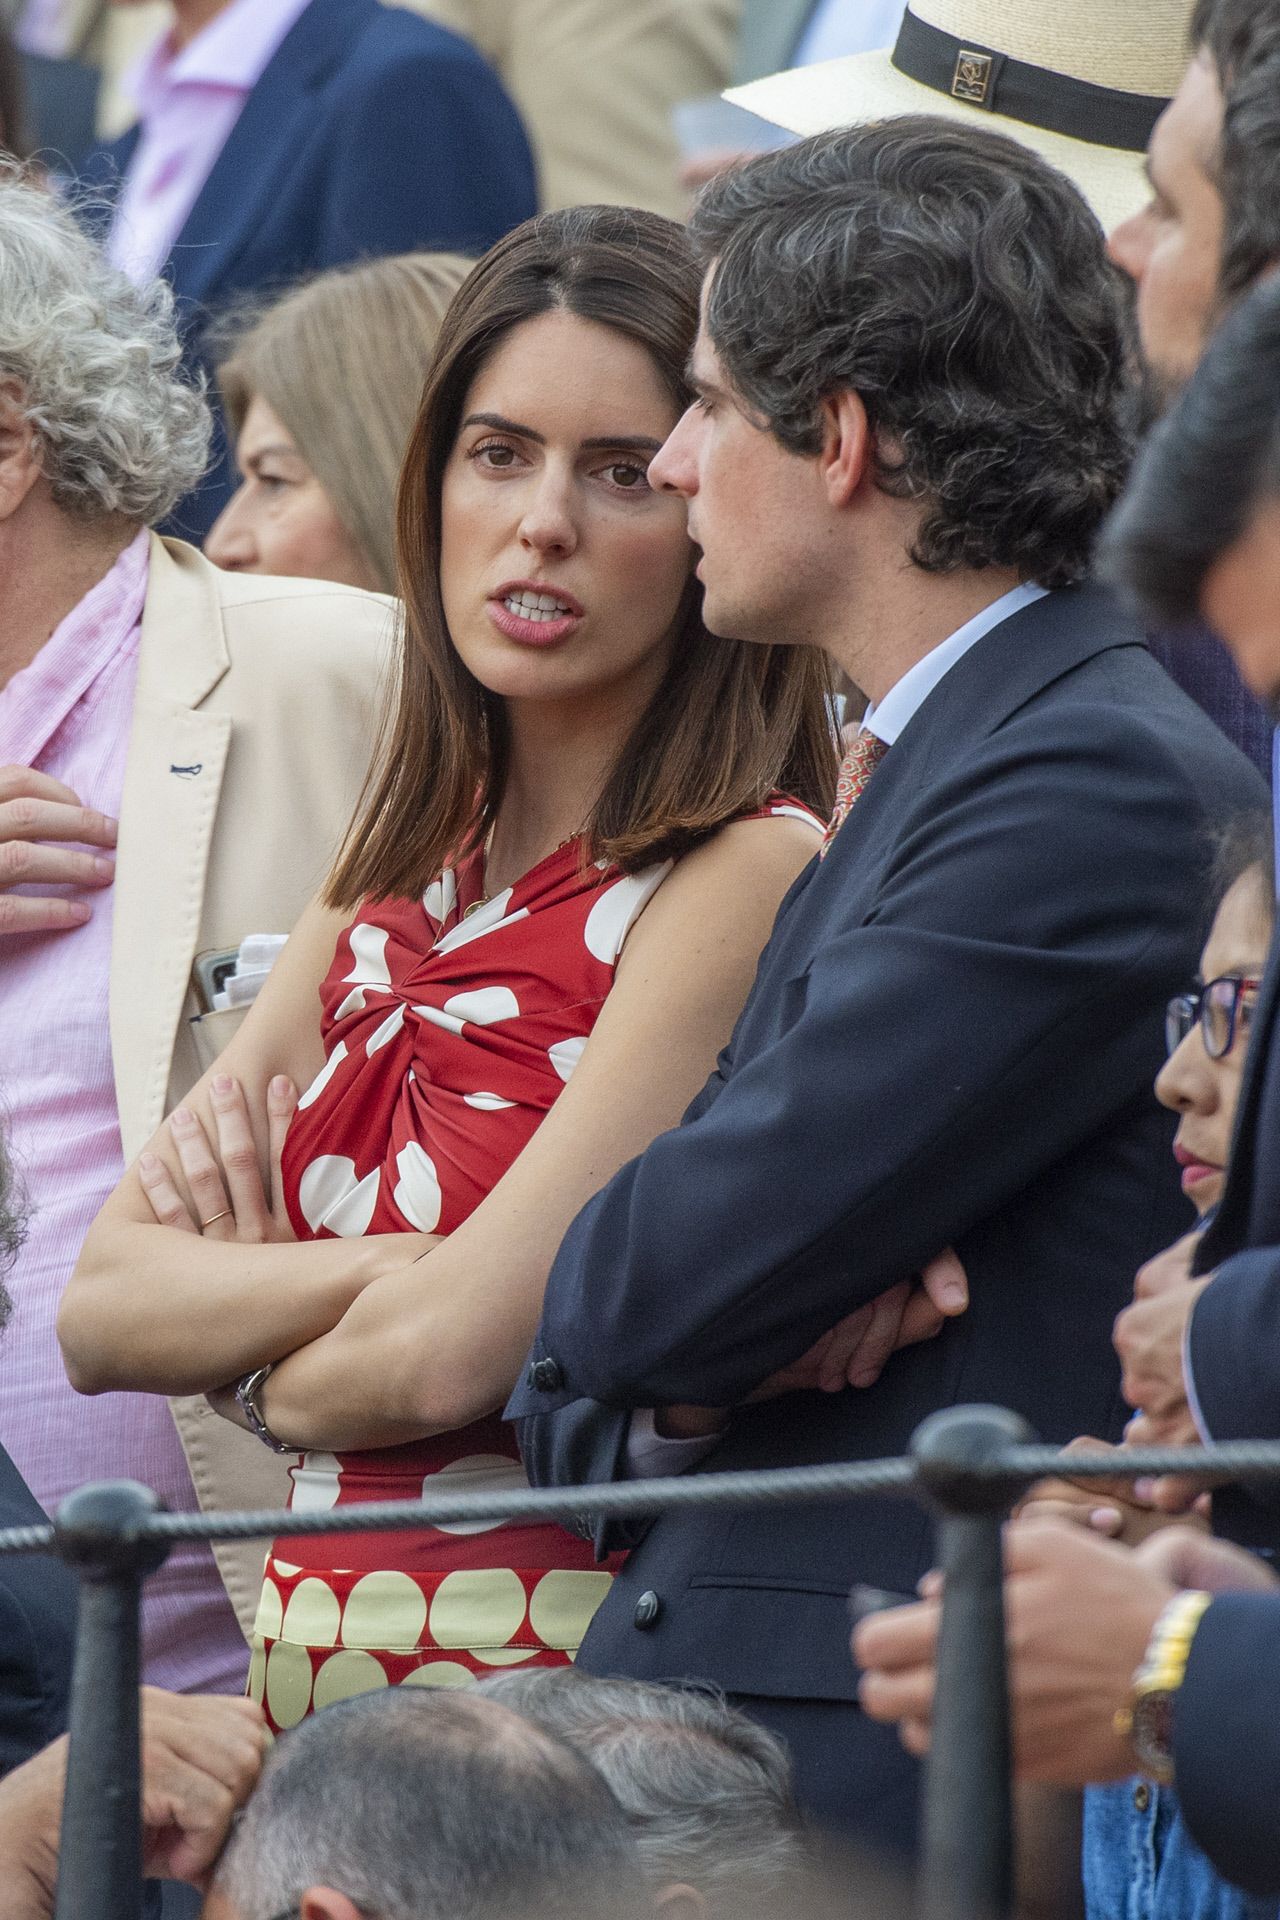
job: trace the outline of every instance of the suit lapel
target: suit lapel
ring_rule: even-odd
[[[265,204],[279,195],[281,182],[310,130],[312,97],[351,50],[352,42],[371,10],[368,0],[313,0],[287,35],[253,89],[188,216],[170,255],[170,275],[177,295],[186,302],[203,301],[220,280],[258,224]]]
[[[173,1050],[199,936],[209,850],[232,728],[230,714],[201,711],[201,704],[230,666],[218,603],[205,562],[190,549],[152,537],[150,576],[141,632],[138,687],[124,781],[113,904],[110,1027],[121,1129],[127,1158],[136,1153],[163,1117]]]

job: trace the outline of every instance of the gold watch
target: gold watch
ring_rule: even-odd
[[[1174,1777],[1173,1744],[1173,1716],[1175,1697],[1184,1679],[1192,1642],[1200,1621],[1213,1596],[1207,1592],[1192,1590],[1181,1592],[1168,1602],[1156,1621],[1143,1660],[1134,1676],[1129,1704],[1118,1710],[1113,1720],[1116,1733],[1130,1740],[1140,1771],[1159,1785],[1172,1786]]]

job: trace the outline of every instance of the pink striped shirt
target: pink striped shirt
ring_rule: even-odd
[[[88,1227],[124,1171],[107,1019],[113,891],[88,892],[91,920],[71,931],[6,938],[0,950],[0,1111],[32,1218],[11,1283],[16,1312],[0,1347],[0,1439],[41,1503],[50,1511],[72,1489],[92,1479],[134,1478],[154,1488],[171,1510],[193,1510],[197,1503],[173,1420],[162,1396],[118,1393],[84,1399],[66,1379],[54,1333],[58,1303]],[[29,664],[0,689],[0,763],[35,767],[72,787],[83,804],[118,818],[136,685],[141,621],[148,583],[148,534],[140,532]],[[178,1690],[238,1691],[244,1684],[248,1654],[208,1547],[182,1547],[147,1584],[144,1597],[144,1657],[148,1681]]]

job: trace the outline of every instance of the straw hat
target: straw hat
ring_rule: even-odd
[[[1142,158],[1153,123],[1180,81],[1188,60],[1187,32],[1193,0],[910,0],[895,47],[801,67],[730,89],[724,97],[762,118],[801,136],[914,112],[989,125],[1032,148],[1075,180],[1108,231],[1139,210],[1149,196]]]

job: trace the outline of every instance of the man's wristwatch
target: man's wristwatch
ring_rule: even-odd
[[[263,1386],[273,1370],[274,1363],[268,1363],[242,1376],[235,1386],[235,1398],[253,1433],[266,1445],[278,1454],[292,1454],[298,1452],[298,1448],[283,1442],[270,1430],[261,1410],[259,1399]]]
[[[1162,1611],[1155,1624],[1142,1662],[1134,1676],[1130,1703],[1115,1714],[1115,1732],[1130,1740],[1140,1771],[1160,1785],[1172,1786],[1174,1777],[1173,1745],[1173,1717],[1176,1694],[1183,1681],[1195,1632],[1213,1596],[1207,1592],[1190,1590],[1177,1594]]]

